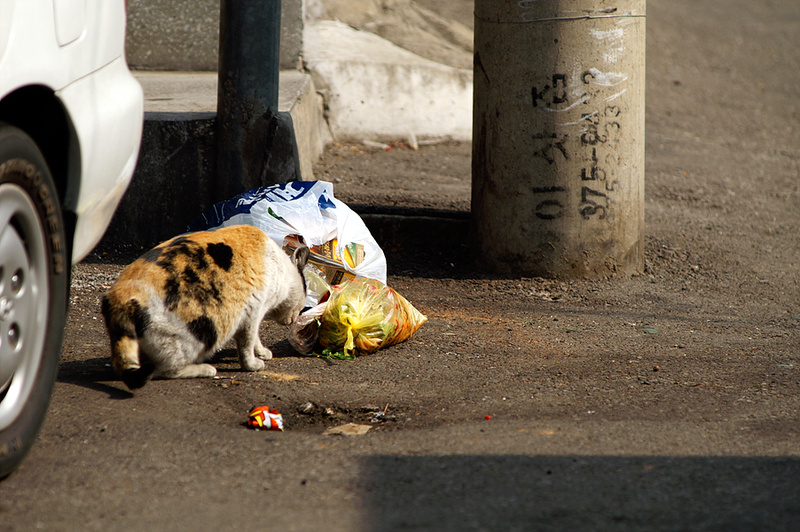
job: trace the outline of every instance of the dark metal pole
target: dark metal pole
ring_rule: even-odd
[[[275,143],[286,129],[286,119],[293,139],[290,117],[278,116],[281,0],[220,0],[220,38],[218,78],[217,128],[217,162],[218,174],[216,192],[218,199],[225,199],[254,187],[297,179],[297,171],[285,172],[275,168]]]

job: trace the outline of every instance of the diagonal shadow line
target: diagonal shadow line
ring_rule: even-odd
[[[411,456],[379,455],[361,458],[359,487],[365,499],[364,530],[751,530],[800,530],[800,457],[678,456],[482,455]]]

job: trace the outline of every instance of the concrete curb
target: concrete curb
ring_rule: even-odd
[[[140,71],[133,73],[142,85],[145,93],[145,121],[161,121],[166,116],[153,113],[168,113],[174,115],[171,120],[180,120],[182,116],[192,121],[198,117],[186,113],[206,113],[213,118],[216,114],[217,96],[217,74],[213,72],[148,72]],[[311,75],[297,71],[281,71],[280,76],[279,111],[289,113],[294,123],[301,163],[301,174],[304,180],[313,179],[313,165],[323,151],[325,145],[333,139],[323,115],[323,97],[318,93]]]
[[[473,75],[472,71],[452,67],[423,58],[369,32],[356,30],[340,22],[319,21],[304,27],[304,61],[318,88],[325,93],[331,131],[336,138],[368,139],[381,139],[446,137],[461,140],[471,139]]]
[[[122,245],[147,247],[184,231],[189,224],[212,204],[226,198],[215,198],[213,193],[216,176],[215,129],[217,73],[135,72],[145,92],[145,119],[142,144],[134,178],[101,244],[102,249]],[[323,104],[310,75],[294,71],[280,72],[279,114],[289,115],[293,123],[298,150],[301,176],[305,180],[313,180],[313,165],[331,138],[323,113]]]

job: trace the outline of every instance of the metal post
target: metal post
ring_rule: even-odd
[[[220,42],[218,80],[217,126],[217,199],[224,199],[255,187],[300,178],[295,170],[275,166],[275,150],[295,149],[292,161],[296,160],[296,149],[290,117],[278,115],[281,0],[220,0]],[[284,147],[287,127],[291,137],[288,148]]]
[[[643,271],[644,187],[644,164],[645,0],[476,0],[474,91],[472,212],[477,255],[482,266],[497,272],[555,277],[598,277],[620,272]]]

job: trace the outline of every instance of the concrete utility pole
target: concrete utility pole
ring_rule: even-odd
[[[644,104],[645,62],[645,0],[475,0],[475,38],[472,211],[477,256],[484,267],[502,273],[559,277],[597,277],[619,272],[643,271],[645,109]]]
[[[218,173],[216,199],[221,200],[258,186],[300,179],[297,150],[291,118],[287,113],[278,113],[279,93],[281,0],[220,0],[220,44],[218,78],[217,127],[217,160]]]

